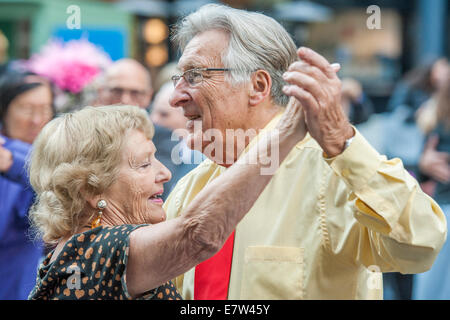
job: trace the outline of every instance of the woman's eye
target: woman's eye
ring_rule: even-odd
[[[141,164],[141,168],[146,168],[152,165],[151,164],[150,162],[146,163],[145,162],[142,166]]]

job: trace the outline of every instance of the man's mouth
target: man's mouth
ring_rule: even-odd
[[[193,132],[196,127],[196,123],[197,125],[202,122],[202,116],[197,114],[193,115],[195,114],[190,115],[188,114],[184,116],[188,119],[188,120],[186,124],[186,128],[189,132]]]
[[[185,115],[185,116],[187,119],[192,121],[200,119],[202,117],[199,115]]]

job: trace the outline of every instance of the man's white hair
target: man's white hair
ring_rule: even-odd
[[[260,13],[231,8],[223,5],[207,4],[179,21],[175,26],[172,32],[172,39],[182,52],[189,41],[197,35],[208,30],[217,29],[227,32],[230,37],[228,49],[222,55],[222,60],[224,67],[232,69],[229,79],[233,85],[248,81],[254,71],[263,69],[269,73],[272,79],[271,95],[273,102],[281,106],[286,106],[290,98],[281,91],[284,84],[282,75],[288,68],[290,64],[297,60],[296,47],[288,32],[277,22],[273,19]]]

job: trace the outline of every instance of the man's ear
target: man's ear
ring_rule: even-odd
[[[249,90],[249,106],[256,106],[262,102],[268,97],[270,96],[271,90],[271,85],[272,83],[270,74],[265,70],[258,70],[254,72],[251,78]]]

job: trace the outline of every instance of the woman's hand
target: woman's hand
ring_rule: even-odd
[[[2,146],[5,142],[3,138],[0,137],[0,172],[5,172],[9,170],[13,163],[12,153],[7,149]]]
[[[291,98],[286,108],[286,109],[276,127],[279,131],[281,136],[291,137],[298,141],[302,140],[305,136],[307,132],[304,113],[301,105],[300,101],[292,97]]]

